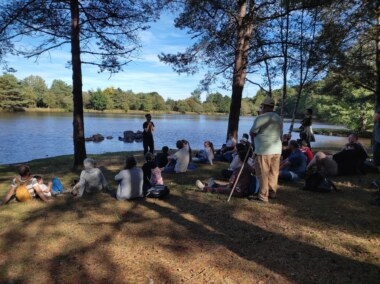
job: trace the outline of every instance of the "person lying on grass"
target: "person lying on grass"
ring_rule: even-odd
[[[196,181],[196,186],[203,192],[215,193],[226,194],[230,194],[231,191],[239,174],[241,167],[238,167],[233,173],[229,180],[229,183],[226,185],[221,185],[216,183],[212,181],[207,184],[204,184],[199,180]],[[252,178],[253,169],[246,162],[242,171],[239,179],[237,182],[233,195],[235,197],[247,197],[253,193],[250,189],[251,182]],[[241,161],[244,161],[247,151],[240,151],[238,154]]]
[[[84,193],[91,194],[99,192],[103,190],[108,190],[108,184],[106,179],[100,169],[96,168],[96,164],[94,159],[90,158],[86,158],[83,163],[85,169],[81,173],[79,182],[74,186],[72,194],[77,197],[81,197]]]
[[[30,168],[26,165],[20,165],[18,172],[19,175],[14,178],[11,185],[9,190],[3,201],[1,202],[0,206],[4,205],[12,199],[16,198],[16,200],[23,202],[33,198],[37,196],[44,201],[48,201],[48,199],[41,190],[39,186],[38,182],[35,178],[31,177]],[[22,194],[21,191],[25,191]]]

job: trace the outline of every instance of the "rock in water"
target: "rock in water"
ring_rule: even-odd
[[[96,135],[95,133],[92,137],[94,142],[100,142],[104,140],[104,136],[98,133]]]

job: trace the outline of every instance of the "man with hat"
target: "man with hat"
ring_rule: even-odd
[[[260,191],[258,196],[254,201],[264,202],[268,202],[268,198],[275,198],[277,193],[279,169],[282,146],[281,140],[283,125],[281,117],[274,112],[275,102],[271,97],[266,97],[261,105],[260,111],[260,115],[257,116],[250,131],[251,139],[255,146],[256,157],[255,166],[256,175],[260,184]]]

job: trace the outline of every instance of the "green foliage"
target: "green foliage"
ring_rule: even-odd
[[[25,107],[28,106],[29,102],[27,99],[23,98],[21,90],[21,85],[15,76],[10,74],[5,74],[0,77],[0,108],[5,110],[12,111],[16,111],[21,110]]]
[[[93,109],[102,111],[106,109],[109,102],[107,95],[99,89],[97,91],[93,92],[91,91],[89,92],[91,97],[90,100],[90,105],[91,105]]]

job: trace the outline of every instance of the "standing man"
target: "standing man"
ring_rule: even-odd
[[[154,143],[153,134],[155,126],[153,122],[151,120],[152,118],[150,114],[146,114],[145,116],[146,118],[146,122],[144,122],[143,127],[144,131],[143,132],[143,140],[144,154],[145,156],[148,151],[148,147],[149,148],[149,152],[154,153]]]
[[[275,102],[271,97],[266,97],[262,103],[259,116],[257,116],[250,131],[252,142],[255,146],[256,157],[255,166],[256,175],[260,183],[260,191],[258,197],[253,200],[267,203],[269,198],[276,198],[281,153],[282,149],[281,137],[282,135],[283,125],[281,117],[274,112]]]

